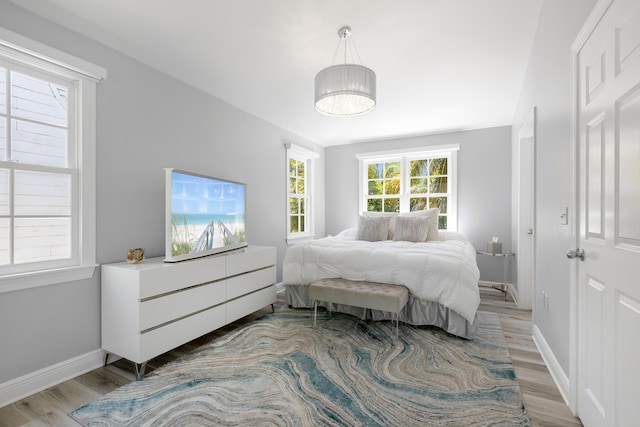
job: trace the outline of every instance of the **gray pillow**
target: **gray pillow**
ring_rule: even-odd
[[[429,218],[429,231],[427,241],[439,241],[438,221],[439,209],[437,208],[433,208],[429,209],[400,214],[402,216],[425,216]]]
[[[374,241],[378,241],[387,240],[389,229],[389,218],[380,216],[373,217],[360,215],[356,237],[357,240]]]
[[[399,241],[420,242],[426,242],[428,235],[430,218],[426,216],[399,216],[395,218],[395,228],[393,240]]]

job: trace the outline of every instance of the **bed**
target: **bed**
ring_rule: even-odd
[[[385,239],[363,240],[359,233],[362,223],[362,216],[358,228],[347,229],[337,235],[293,245],[286,252],[283,263],[283,282],[286,292],[286,301],[291,307],[308,308],[314,306],[308,295],[308,286],[315,281],[326,278],[341,278],[352,280],[403,285],[409,289],[410,295],[406,309],[400,320],[413,325],[429,325],[436,326],[454,335],[469,339],[473,338],[477,330],[476,313],[480,300],[478,285],[479,275],[474,248],[462,234],[440,230],[436,239],[432,238],[427,241],[411,241],[389,238],[384,234]],[[332,310],[354,315],[364,319],[367,315],[373,320],[391,320],[391,314],[374,310],[369,313],[363,308],[334,304]]]

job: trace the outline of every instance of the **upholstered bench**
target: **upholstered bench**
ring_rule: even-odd
[[[314,326],[316,325],[317,311],[317,305],[318,301],[329,303],[329,310],[331,313],[331,304],[334,303],[384,311],[394,313],[396,318],[396,337],[398,333],[399,314],[407,304],[409,295],[407,288],[403,286],[362,281],[355,281],[339,278],[331,278],[315,281],[309,287],[309,296],[314,302]]]

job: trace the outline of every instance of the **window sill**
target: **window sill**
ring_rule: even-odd
[[[89,279],[94,275],[95,269],[99,266],[96,264],[91,265],[71,267],[34,272],[11,275],[0,277],[0,293],[18,291],[37,287],[60,284],[80,280]]]

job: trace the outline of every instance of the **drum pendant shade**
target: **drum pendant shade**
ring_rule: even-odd
[[[339,117],[350,117],[363,115],[373,110],[376,105],[376,76],[374,71],[362,65],[346,63],[346,46],[350,33],[350,27],[342,27],[338,33],[345,42],[345,63],[324,68],[315,76],[315,109],[322,114]]]

